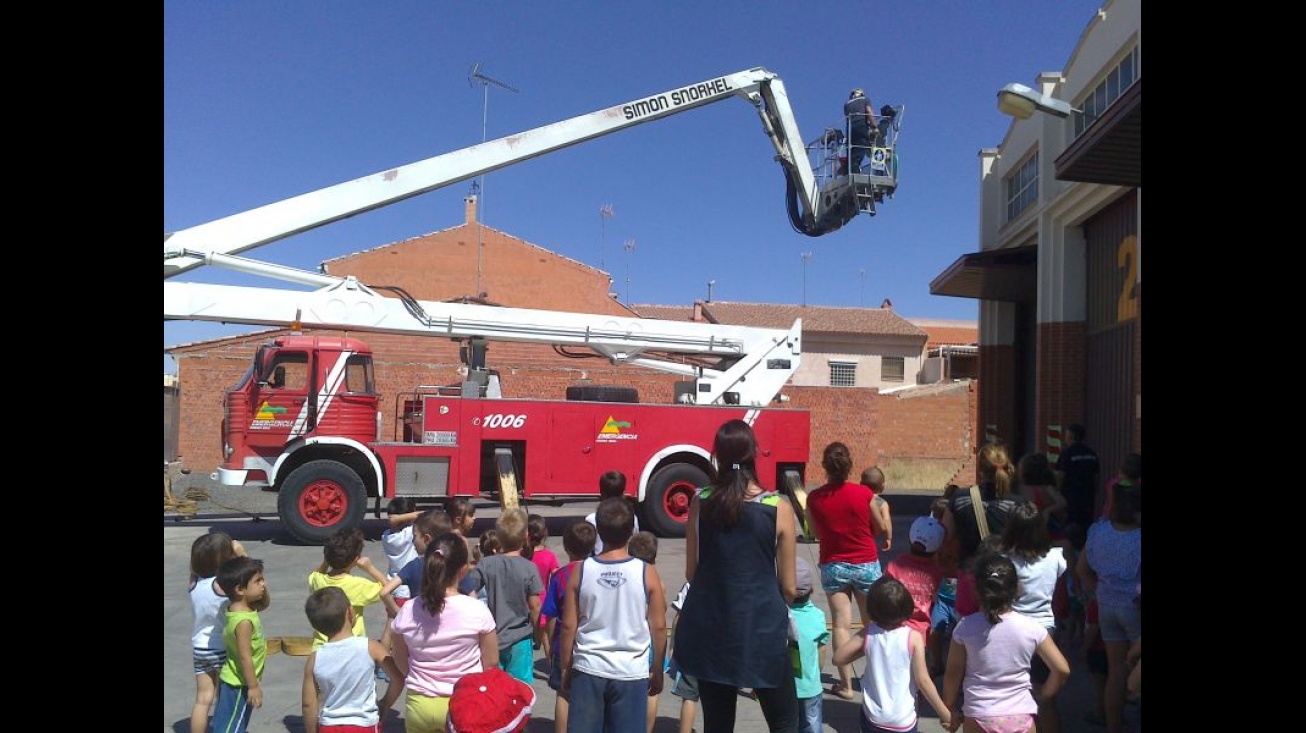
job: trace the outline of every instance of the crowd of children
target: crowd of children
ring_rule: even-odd
[[[496,668],[508,673],[501,685],[520,719],[506,722],[504,730],[522,730],[534,701],[535,651],[540,649],[555,697],[554,730],[652,733],[662,684],[680,701],[680,733],[694,731],[699,684],[679,668],[671,641],[688,585],[670,603],[657,570],[657,536],[639,530],[622,475],[609,471],[600,481],[605,496],[594,513],[567,526],[561,535],[565,564],[547,547],[548,531],[543,517],[508,508],[473,541],[474,506],[463,498],[444,509],[419,510],[407,499],[394,499],[381,540],[389,564],[384,572],[366,557],[362,530],[343,529],[324,542],[322,563],[308,574],[305,614],[314,634],[313,650],[305,663],[302,702],[305,731],[374,730],[406,690],[405,727],[408,733],[445,732],[459,680]],[[866,625],[851,638],[832,647],[827,614],[813,602],[814,570],[804,557],[797,557],[796,594],[789,606],[791,659],[799,713],[798,733],[822,733],[824,698],[822,668],[866,660],[860,680],[861,731],[916,731],[918,708],[928,703],[945,729],[978,733],[1058,732],[1061,723],[1055,696],[1070,674],[1064,648],[1082,652],[1097,688],[1097,704],[1083,719],[1117,733],[1125,730],[1124,707],[1141,699],[1141,456],[1133,453],[1108,485],[1103,517],[1088,530],[1060,520],[1064,505],[1046,459],[1021,461],[1021,496],[1000,533],[986,539],[979,552],[959,567],[957,542],[940,520],[955,485],[910,524],[909,544],[888,561],[866,598]],[[271,602],[261,564],[226,534],[215,532],[196,539],[191,554],[192,640],[196,687],[190,732],[213,730],[242,732],[264,699],[260,686],[268,647],[258,615]],[[979,612],[958,616],[956,601],[958,578],[965,578],[978,600]],[[378,602],[386,608],[386,625],[373,640],[364,624],[363,610]],[[882,474],[869,470],[862,478],[883,487]],[[466,703],[467,719],[480,714],[474,701]]]

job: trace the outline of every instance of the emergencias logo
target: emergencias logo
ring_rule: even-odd
[[[280,427],[290,428],[294,421],[285,418],[288,409],[283,406],[272,406],[265,400],[260,406],[250,426],[251,429],[264,430]]]
[[[604,442],[608,443],[615,442],[622,440],[637,440],[638,434],[629,431],[633,424],[627,421],[619,421],[615,419],[610,415],[602,428],[596,438],[596,442]]]

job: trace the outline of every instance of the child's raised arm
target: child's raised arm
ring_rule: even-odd
[[[381,601],[385,607],[388,619],[392,619],[397,616],[399,609],[397,602],[393,598],[393,592],[398,586],[403,584],[403,579],[397,575],[388,578],[382,585],[380,596]],[[387,630],[389,627],[389,623],[387,623]]]
[[[388,516],[389,527],[393,531],[398,531],[411,524],[421,515],[422,511],[413,511],[413,512],[394,514]]]

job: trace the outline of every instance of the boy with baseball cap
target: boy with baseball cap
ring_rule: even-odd
[[[915,518],[909,530],[910,553],[899,555],[889,562],[885,572],[902,582],[912,596],[914,609],[906,624],[928,641],[932,608],[940,584],[944,575],[944,570],[935,560],[935,554],[942,545],[947,533],[942,524],[931,515]]]

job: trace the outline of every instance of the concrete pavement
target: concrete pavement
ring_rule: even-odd
[[[186,587],[190,545],[198,535],[213,531],[224,531],[244,544],[250,556],[263,560],[273,604],[261,617],[268,637],[307,636],[312,633],[303,612],[308,573],[321,561],[321,547],[298,545],[275,517],[275,494],[250,490],[228,495],[214,489],[211,501],[200,500],[200,514],[180,520],[164,516],[165,599],[164,634],[164,733],[186,733],[195,692],[190,649],[191,612]],[[303,731],[300,702],[304,658],[277,654],[268,657],[263,678],[264,706],[253,713],[250,733]],[[1075,649],[1066,651],[1072,663],[1072,678],[1060,697],[1064,733],[1100,733],[1106,729],[1082,722],[1094,696],[1091,680]],[[910,521],[924,513],[937,491],[891,492],[887,495],[892,507],[896,541],[889,557],[905,550]],[[547,518],[550,534],[548,546],[565,562],[560,538],[564,528],[592,510],[593,502],[554,504],[530,502],[522,506]],[[547,668],[542,657],[537,659],[535,689],[537,700],[528,732],[535,733],[553,732],[554,693],[547,685]],[[684,540],[660,539],[657,566],[670,595],[682,586],[684,571]],[[827,693],[824,706],[826,733],[857,733],[860,702],[847,702]],[[670,694],[670,683],[659,698],[655,733],[676,733],[680,699]],[[765,731],[765,724],[757,703],[741,697],[738,712],[737,731]],[[363,527],[369,539],[365,553],[381,568],[386,563],[379,539],[385,523],[369,514]],[[492,527],[499,510],[496,504],[479,502],[475,534]],[[364,617],[370,636],[377,638],[386,618],[379,604],[368,608]],[[943,730],[928,705],[922,706],[920,733],[938,733]],[[386,733],[403,733],[402,698],[383,726]],[[818,555],[816,544],[799,544],[799,554],[815,565]],[[834,672],[827,653],[823,674],[828,688]],[[829,615],[825,596],[818,590],[812,599]],[[701,731],[701,709],[694,730]],[[853,666],[860,673],[860,661]]]

